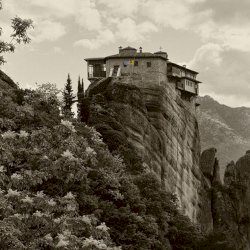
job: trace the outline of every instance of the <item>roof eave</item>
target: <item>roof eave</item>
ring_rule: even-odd
[[[186,69],[186,70],[196,74],[197,74],[198,76],[199,72],[197,72],[186,67],[184,67],[178,64],[171,62],[167,63],[170,64],[171,64],[176,66],[182,69]]]
[[[144,58],[155,58],[162,59],[166,61],[168,60],[168,59],[161,56],[152,56],[154,55],[150,56],[145,56],[135,55],[137,56],[131,55],[125,55],[121,56],[109,56],[105,58],[105,60],[112,59],[126,59],[131,58],[129,59],[133,58],[131,59]]]
[[[101,60],[105,61],[105,57],[101,57],[97,58],[86,58],[83,60],[88,61],[94,61]]]

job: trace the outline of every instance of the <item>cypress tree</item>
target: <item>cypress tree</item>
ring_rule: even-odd
[[[82,77],[81,89],[82,88],[83,95],[85,96],[84,91],[84,82]]]
[[[84,85],[83,78],[81,82],[80,77],[79,75],[78,81],[78,86],[77,97],[78,101],[77,99],[78,104],[77,102],[78,119],[81,120],[82,120],[81,118],[84,111],[84,96],[85,98],[84,91]]]
[[[66,81],[65,87],[63,93],[63,104],[62,111],[63,115],[67,118],[71,118],[75,115],[74,114],[72,111],[72,107],[74,102],[75,96],[73,94],[72,82],[69,74],[68,73],[67,83]]]

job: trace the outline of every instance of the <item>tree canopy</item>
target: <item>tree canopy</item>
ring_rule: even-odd
[[[4,32],[0,26],[0,65],[4,64],[6,62],[4,58],[3,54],[7,52],[14,52],[17,44],[19,44],[24,43],[24,44],[28,43],[32,40],[31,39],[28,34],[28,30],[33,27],[33,23],[31,19],[23,19],[19,17],[15,16],[11,21],[11,26],[13,30],[12,35],[11,33],[10,41],[5,41],[1,40],[2,32]],[[0,0],[0,12],[2,9],[2,0]]]
[[[67,118],[71,118],[75,115],[74,114],[72,111],[72,107],[75,101],[74,102],[75,97],[73,93],[72,83],[69,73],[67,79],[63,92],[63,97],[62,114]]]

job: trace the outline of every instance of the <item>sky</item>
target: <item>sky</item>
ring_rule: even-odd
[[[200,86],[200,95],[210,95],[220,102],[233,107],[238,106],[250,106],[250,0],[244,0],[110,0],[2,0],[4,9],[0,11],[0,26],[4,30],[0,40],[10,41],[11,29],[10,23],[12,18],[16,16],[33,19],[34,27],[29,33],[32,40],[30,44],[17,47],[15,53],[5,54],[6,64],[1,68],[16,82],[23,88],[33,88],[38,84],[50,82],[56,84],[60,90],[64,87],[69,72],[76,92],[77,80],[79,76],[84,79],[86,89],[89,85],[84,58],[106,56],[118,53],[118,47],[131,46],[135,48],[142,47],[144,52],[157,52],[160,47],[167,52],[170,60],[176,63],[185,64],[190,68],[200,73],[198,79],[203,82]]]

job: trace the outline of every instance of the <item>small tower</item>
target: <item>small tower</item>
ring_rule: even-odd
[[[167,52],[161,51],[161,50],[156,52],[153,54],[161,56],[167,59],[168,61],[168,56]]]

